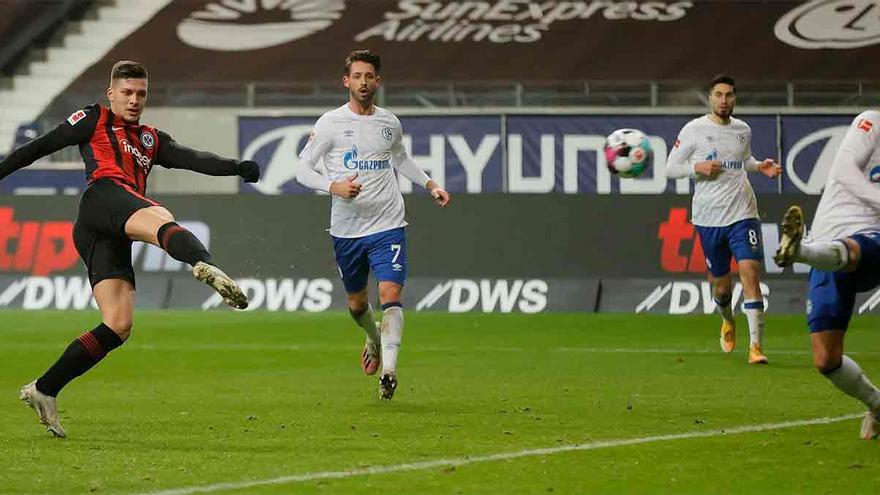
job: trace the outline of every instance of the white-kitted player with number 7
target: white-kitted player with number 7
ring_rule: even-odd
[[[414,163],[403,146],[401,124],[396,116],[372,103],[380,82],[380,57],[369,50],[356,50],[346,57],[342,83],[349,89],[350,99],[345,105],[324,114],[317,121],[309,141],[301,153],[296,177],[299,182],[308,187],[330,193],[332,197],[330,230],[340,274],[348,296],[350,314],[367,335],[360,366],[367,375],[375,374],[381,364],[379,391],[382,399],[391,400],[397,387],[396,365],[403,327],[401,295],[407,272],[404,203],[393,168],[416,184],[424,187],[441,208],[449,203],[450,195]],[[368,273],[371,269],[378,281],[379,298],[383,313],[380,330],[376,328],[367,294]],[[327,177],[318,172],[316,167],[323,159]]]
[[[760,286],[761,265],[764,256],[756,198],[747,176],[748,171],[759,172],[770,178],[777,177],[782,169],[773,159],[757,160],[751,155],[751,129],[744,121],[731,117],[736,103],[735,81],[731,76],[719,75],[710,82],[708,95],[710,110],[708,114],[689,122],[682,129],[667,162],[667,175],[672,178],[693,177],[695,185],[692,208],[692,222],[696,227],[705,256],[715,303],[722,317],[720,342],[723,352],[728,353],[734,350],[736,342],[736,322],[732,306],[732,281],[730,273],[731,256],[735,258],[738,264],[744,299],[743,309],[747,317],[750,331],[749,364],[767,364],[767,359],[763,352],[764,304]]]

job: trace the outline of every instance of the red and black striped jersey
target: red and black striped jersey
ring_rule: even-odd
[[[101,178],[109,178],[125,183],[140,193],[145,193],[147,179],[160,146],[159,132],[156,128],[145,125],[128,123],[114,114],[107,108],[96,104],[79,111],[70,116],[67,121],[72,131],[80,137],[79,148],[84,162],[87,179],[89,183]]]
[[[94,104],[77,111],[51,131],[29,142],[15,150],[0,163],[0,179],[19,169],[29,165],[38,159],[68,146],[78,145],[84,162],[87,179],[89,183],[102,178],[108,178],[127,185],[141,194],[145,193],[147,178],[154,163],[169,168],[186,169],[209,175],[222,176],[239,175],[240,161],[222,158],[210,153],[193,150],[178,144],[167,134],[151,126],[126,122],[102,105]]]

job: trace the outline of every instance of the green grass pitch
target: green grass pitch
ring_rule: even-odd
[[[768,315],[765,349],[771,364],[757,367],[746,365],[747,329],[742,315],[737,350],[730,356],[718,351],[718,318],[623,315],[458,315],[407,313],[399,367],[400,385],[393,402],[379,401],[376,377],[364,377],[358,367],[363,335],[345,313],[302,314],[171,312],[138,312],[132,339],[84,377],[75,380],[59,397],[62,423],[70,438],[52,439],[18,400],[18,388],[41,373],[75,336],[97,324],[97,312],[5,312],[0,349],[0,493],[201,493],[334,493],[470,494],[475,493],[743,493],[877,493],[880,482],[880,443],[858,440],[859,419],[740,433],[719,430],[861,413],[863,406],[835,389],[813,370],[803,316]],[[851,355],[880,382],[880,317],[855,317],[846,342]],[[685,437],[625,445],[596,443],[680,434]],[[512,458],[483,457],[545,448],[552,449]],[[590,446],[590,450],[564,450],[573,445]]]

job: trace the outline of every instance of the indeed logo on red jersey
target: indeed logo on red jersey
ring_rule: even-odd
[[[137,163],[143,168],[147,171],[149,171],[151,162],[151,158],[147,156],[142,153],[135,147],[130,145],[126,139],[121,139],[121,145],[124,150],[130,154],[135,157]]]

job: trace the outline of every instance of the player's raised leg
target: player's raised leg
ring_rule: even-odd
[[[91,369],[110,352],[123,344],[131,332],[135,293],[133,285],[130,281],[121,279],[106,279],[97,283],[93,289],[94,295],[102,316],[102,323],[92,330],[81,335],[71,342],[59,358],[41,377],[22,388],[20,398],[35,411],[41,423],[55,436],[66,437],[66,433],[60,424],[57,414],[56,397],[69,382]]]
[[[210,253],[195,235],[175,222],[171,213],[162,206],[152,206],[135,211],[125,224],[125,232],[131,239],[151,243],[163,249],[173,258],[191,265],[193,276],[216,290],[228,305],[238,309],[248,308],[247,297],[234,281],[213,263]]]
[[[842,269],[855,262],[849,255],[850,248],[844,240],[835,240],[828,242],[817,242],[803,243],[804,221],[801,208],[795,205],[788,208],[782,222],[782,235],[779,247],[774,256],[775,263],[780,267],[789,266],[796,262],[802,262],[821,270],[834,272]]]

